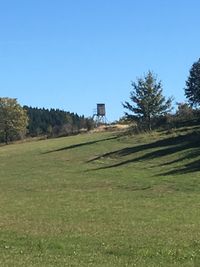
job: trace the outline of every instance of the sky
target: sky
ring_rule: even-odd
[[[121,103],[128,100],[132,89],[130,81],[136,81],[138,77],[142,77],[151,69],[163,83],[163,94],[167,97],[173,96],[175,102],[185,102],[184,87],[192,64],[200,58],[200,18],[199,14],[200,0],[0,0],[0,97],[6,97],[17,98],[21,105],[44,108],[57,108],[83,115],[87,117],[92,116],[97,103],[106,103],[106,117],[109,122],[117,120],[125,114]]]

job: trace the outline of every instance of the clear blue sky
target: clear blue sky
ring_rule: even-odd
[[[200,56],[200,0],[195,0],[0,0],[0,96],[15,97],[23,105],[30,105],[34,107],[57,108],[87,116],[91,116],[97,103],[106,103],[107,117],[110,122],[122,116],[124,111],[121,102],[129,99],[132,81],[141,76],[149,70],[154,71],[163,82],[165,96],[174,96],[176,101],[185,101],[183,89],[191,66]]]

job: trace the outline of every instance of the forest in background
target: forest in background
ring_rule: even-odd
[[[23,109],[26,110],[28,117],[28,135],[32,137],[43,135],[47,135],[49,137],[53,137],[64,136],[78,133],[81,131],[87,131],[93,128],[93,120],[89,118],[83,117],[85,116],[80,116],[76,113],[67,112],[62,110],[56,109],[35,108],[26,106],[24,106]]]

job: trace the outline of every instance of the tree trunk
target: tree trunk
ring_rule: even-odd
[[[148,119],[148,127],[149,131],[153,130],[151,128],[151,118],[149,114]]]
[[[8,144],[8,132],[9,131],[5,130],[5,142],[7,146]]]

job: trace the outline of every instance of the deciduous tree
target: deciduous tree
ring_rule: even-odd
[[[25,134],[27,125],[28,123],[28,118],[26,112],[20,105],[17,101],[17,100],[12,98],[4,97],[5,98],[0,98],[0,132],[3,137],[4,141],[8,144],[9,140],[12,140],[14,136],[21,136]]]

